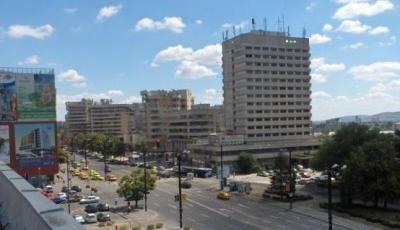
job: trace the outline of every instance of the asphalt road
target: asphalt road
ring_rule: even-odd
[[[192,189],[182,189],[183,192],[188,194],[188,200],[183,205],[183,225],[191,227],[196,230],[209,229],[249,230],[264,229],[278,230],[287,229],[296,229],[313,230],[328,229],[327,214],[318,210],[314,210],[303,208],[296,202],[294,210],[288,210],[286,204],[270,201],[266,201],[262,199],[247,195],[244,196],[233,194],[230,200],[226,201],[220,200],[216,198],[218,182],[215,178],[201,179],[203,178],[195,178],[192,182]],[[179,225],[179,203],[174,200],[174,196],[178,193],[177,178],[157,180],[156,189],[149,194],[148,201],[148,208],[157,212],[159,221],[164,223],[167,229],[177,229]],[[120,204],[124,202],[122,198],[118,198],[115,192],[118,186],[116,182],[91,182],[100,189],[98,194],[101,198],[103,202],[106,202],[113,206],[115,199]],[[340,217],[333,216],[334,224],[333,229],[378,229],[378,228]],[[110,165],[113,174],[120,178],[124,175],[129,174],[133,168],[129,166],[119,165]],[[103,175],[104,163],[97,160],[90,159],[89,167],[95,169]],[[145,201],[139,201],[142,206]],[[78,155],[76,159],[81,159]]]

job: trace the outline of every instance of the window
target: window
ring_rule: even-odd
[[[251,58],[252,56],[252,54],[247,54],[245,55],[247,58]]]

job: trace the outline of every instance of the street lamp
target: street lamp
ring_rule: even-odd
[[[69,153],[67,152],[67,179],[67,199],[68,211],[69,215],[71,211],[70,208],[70,196],[69,198],[70,190],[70,177],[69,172],[70,174],[69,166],[70,162],[68,161],[70,161],[69,157]]]
[[[347,168],[346,164],[341,167],[337,164],[333,164],[330,169],[329,167],[327,171],[328,175],[328,214],[329,230],[332,230],[332,174],[336,175]]]
[[[183,211],[182,206],[182,198],[181,181],[181,154],[178,154],[177,158],[178,164],[178,184],[179,202],[179,220],[180,228],[181,230],[183,226],[182,219],[182,215]]]
[[[143,153],[144,172],[144,192],[145,208],[145,212],[147,212],[147,172],[146,157],[147,149],[145,146]]]
[[[221,192],[224,188],[223,175],[223,146],[221,140],[220,143],[220,169],[221,173],[220,184]]]

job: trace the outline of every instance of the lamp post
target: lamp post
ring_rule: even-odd
[[[179,202],[179,220],[180,228],[181,230],[183,226],[182,219],[182,215],[183,211],[182,206],[182,199],[181,182],[181,155],[180,153],[177,157],[178,165],[178,184]]]
[[[145,212],[147,212],[147,172],[146,157],[147,151],[146,146],[143,152],[143,156],[144,170],[144,194],[145,208]]]
[[[69,153],[67,152],[67,179],[67,201],[68,209],[68,213],[69,215],[71,211],[70,208],[70,196],[69,198],[70,192],[70,177],[69,173],[70,175],[69,164],[70,164]]]
[[[338,164],[334,164],[330,169],[329,167],[327,171],[328,175],[328,214],[329,230],[332,230],[332,190],[332,174],[335,173],[335,175],[336,175],[340,173],[348,167],[345,165],[344,164],[341,168]]]
[[[221,176],[220,180],[221,186],[221,190],[225,189],[224,188],[223,175],[223,146],[221,142],[220,143],[220,166]]]

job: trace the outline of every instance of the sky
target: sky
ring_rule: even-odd
[[[65,120],[65,101],[76,101],[82,98],[110,98],[116,103],[141,102],[140,91],[163,89],[190,89],[195,97],[195,103],[223,104],[222,89],[221,44],[223,31],[229,30],[229,36],[233,37],[233,26],[237,33],[251,31],[251,18],[255,18],[257,29],[265,28],[263,22],[265,17],[268,30],[278,30],[278,19],[285,22],[285,27],[289,26],[291,36],[301,37],[304,27],[311,43],[312,93],[312,120],[322,120],[346,115],[371,114],[388,111],[400,111],[400,28],[397,24],[400,20],[399,0],[251,0],[247,1],[229,0],[161,0],[131,1],[98,0],[94,1],[66,0],[51,1],[37,0],[0,0],[0,67],[15,67],[54,68],[56,75],[57,101],[57,120]]]

